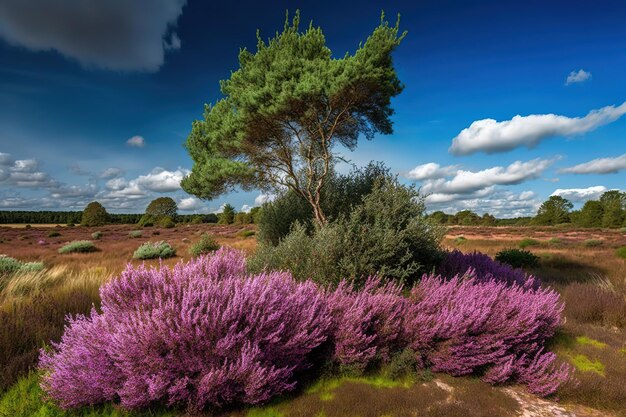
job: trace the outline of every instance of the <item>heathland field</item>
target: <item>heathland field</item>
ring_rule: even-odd
[[[475,376],[455,377],[426,369],[414,374],[381,370],[356,374],[307,375],[293,392],[273,398],[267,405],[250,408],[223,409],[217,414],[244,416],[492,416],[529,415],[625,416],[626,399],[626,284],[626,260],[616,254],[617,249],[626,245],[626,234],[616,230],[556,228],[552,227],[450,227],[443,241],[443,247],[468,253],[476,250],[494,256],[503,249],[523,247],[539,257],[539,264],[526,269],[557,291],[565,305],[563,323],[547,347],[557,354],[557,361],[571,365],[574,377],[546,400],[530,394],[522,384],[491,386]],[[189,248],[207,233],[220,244],[253,254],[256,248],[255,226],[205,225],[180,225],[174,228],[144,228],[137,232],[136,227],[123,225],[97,227],[0,227],[0,253],[25,262],[44,262],[40,270],[22,271],[2,278],[0,289],[0,389],[3,393],[0,405],[0,416],[56,415],[71,416],[157,416],[194,414],[189,409],[161,408],[154,404],[142,411],[125,411],[118,405],[98,405],[63,411],[44,397],[39,386],[41,375],[35,370],[41,348],[61,338],[67,314],[88,314],[93,305],[99,308],[98,286],[119,275],[129,262],[135,267],[141,264],[172,266],[190,259]],[[161,260],[133,260],[133,252],[146,241],[167,241],[176,252],[176,256]],[[96,247],[92,252],[61,254],[58,250],[70,241],[91,240]],[[403,370],[402,360],[395,360],[392,367]]]

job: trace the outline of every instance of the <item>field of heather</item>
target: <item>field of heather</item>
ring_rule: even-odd
[[[352,373],[318,369],[312,373],[303,368],[297,389],[281,395],[263,394],[258,398],[272,398],[268,405],[220,410],[218,414],[232,416],[505,416],[516,415],[623,416],[626,396],[626,326],[626,261],[615,254],[617,248],[626,245],[626,235],[618,231],[550,228],[451,227],[442,244],[449,250],[471,254],[476,250],[494,257],[501,249],[524,247],[539,257],[539,264],[525,271],[541,278],[544,287],[554,288],[564,303],[563,322],[547,341],[546,348],[556,353],[556,363],[573,370],[573,377],[545,399],[531,393],[551,390],[550,380],[517,378],[506,384],[491,385],[470,366],[466,377],[457,367],[468,365],[444,350],[427,359],[438,366],[409,375],[405,371],[413,359],[400,355],[388,366],[372,371]],[[0,252],[24,262],[43,262],[44,270],[15,275],[1,284],[0,361],[2,365],[0,415],[141,416],[214,415],[217,411],[194,412],[193,408],[165,409],[154,405],[140,411],[125,411],[118,405],[81,406],[92,394],[89,380],[72,394],[63,381],[48,380],[48,390],[57,400],[47,401],[39,386],[43,374],[34,371],[41,347],[61,338],[68,314],[85,314],[104,301],[112,312],[114,292],[129,297],[133,289],[110,284],[102,302],[98,288],[120,274],[128,264],[137,269],[144,261],[132,259],[134,250],[146,241],[168,241],[177,252],[175,258],[145,261],[147,265],[171,267],[190,260],[189,249],[206,232],[224,247],[243,250],[242,254],[254,254],[257,244],[254,225],[180,225],[173,229],[145,228],[133,235],[134,226],[97,227],[13,227],[0,229]],[[387,321],[378,331],[379,341],[370,346],[382,353],[396,342],[381,340],[383,329],[393,325],[395,315],[416,317],[430,310],[405,290],[390,289],[367,296],[342,292],[341,286],[328,301],[338,311],[366,312],[375,307]],[[311,289],[277,276],[271,279],[282,301],[291,292],[295,305],[281,304],[294,332],[304,326],[307,310],[316,321],[313,329],[332,328],[332,320],[325,325]],[[414,294],[430,294],[424,298],[441,307],[443,300],[471,299],[473,289],[451,286],[446,289],[424,279]],[[90,239],[99,230],[103,235],[94,241],[97,250],[89,253],[59,254],[57,250],[70,241]],[[288,353],[289,338],[302,337],[286,332],[270,350],[283,359],[297,353]],[[356,366],[370,369],[371,361],[346,353],[336,359],[346,369]],[[345,338],[345,353],[358,349],[349,333],[335,333],[336,344]],[[511,310],[491,310],[495,321],[511,320],[518,306]],[[430,338],[427,327],[436,316],[406,329],[421,329],[420,343]],[[66,368],[59,368],[61,357],[48,357],[48,372],[71,372]],[[118,347],[125,352],[133,349],[127,343],[143,336],[128,328],[130,339]],[[262,371],[255,377],[272,387],[271,376]],[[237,258],[229,259],[223,268],[240,268]],[[57,405],[61,400],[75,409],[63,412]],[[551,309],[548,297],[534,305],[546,304],[538,310]],[[502,288],[503,301],[517,296]],[[161,291],[184,292],[186,282],[178,290],[165,286]],[[511,330],[491,328],[495,339],[506,337],[496,332]],[[196,276],[190,263],[182,276]],[[142,395],[134,390],[128,398],[141,401]],[[457,336],[441,336],[452,344],[458,343]],[[74,345],[70,339],[64,347],[70,356]],[[138,375],[142,373],[127,361],[126,365]],[[422,309],[423,313],[405,313],[413,308]],[[207,334],[220,333],[219,328],[210,328]],[[261,329],[269,323],[258,322],[256,326]],[[350,314],[339,321],[350,323]],[[89,370],[103,366],[93,362]],[[442,349],[438,341],[431,349]],[[82,363],[74,358],[72,367]],[[224,379],[219,387],[230,384]],[[244,378],[252,378],[246,369]],[[203,266],[206,275],[211,268]]]

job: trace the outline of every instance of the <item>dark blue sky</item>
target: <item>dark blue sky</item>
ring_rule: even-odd
[[[429,193],[429,208],[450,211],[467,208],[502,216],[532,214],[539,203],[555,192],[580,203],[609,189],[626,187],[626,105],[626,3],[615,1],[469,1],[355,2],[328,1],[211,3],[191,0],[83,1],[80,8],[65,0],[3,0],[0,9],[0,209],[82,209],[86,203],[97,198],[111,211],[142,211],[149,200],[162,194],[174,197],[187,212],[216,210],[227,201],[239,208],[262,200],[258,192],[234,193],[210,202],[196,201],[179,189],[178,182],[192,163],[183,146],[193,120],[202,116],[203,105],[219,98],[219,81],[236,69],[239,47],[255,48],[257,28],[265,39],[282,29],[286,10],[300,9],[303,21],[321,26],[336,57],[354,51],[378,23],[383,8],[391,21],[401,12],[401,27],[409,32],[393,58],[406,90],[394,100],[395,134],[362,142],[357,151],[343,153],[357,165],[381,159],[408,183],[413,182]]]

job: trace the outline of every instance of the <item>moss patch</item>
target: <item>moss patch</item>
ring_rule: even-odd
[[[580,344],[581,345],[588,345],[601,349],[607,347],[607,344],[590,338],[586,336],[580,336],[576,338],[576,343]]]
[[[575,355],[570,355],[570,360],[573,365],[580,371],[585,372],[594,372],[602,376],[605,376],[605,366],[600,361],[596,360],[591,360],[588,356],[581,354],[577,354]]]

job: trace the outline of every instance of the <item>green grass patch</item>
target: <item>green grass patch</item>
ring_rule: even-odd
[[[523,238],[518,244],[519,248],[523,249],[527,247],[540,245],[540,243],[538,240],[529,238]]]
[[[626,259],[626,246],[623,246],[619,248],[615,252],[617,256],[621,258]]]
[[[455,244],[458,245],[465,243],[467,240],[468,239],[463,236],[459,236],[455,238],[454,241]]]
[[[576,343],[577,343],[581,345],[589,345],[600,349],[604,348],[608,345],[607,344],[590,338],[586,336],[580,336],[576,337]]]
[[[398,388],[399,387],[409,389],[414,383],[414,379],[409,377],[396,380],[380,375],[374,375],[370,376],[348,377],[329,378],[320,380],[308,387],[305,391],[308,394],[319,394],[322,401],[331,401],[334,397],[333,391],[345,383],[350,383],[365,384],[378,389]]]
[[[243,230],[237,234],[239,235],[237,236],[244,238],[250,237],[255,235],[256,234],[254,230]]]
[[[284,414],[272,406],[267,406],[263,407],[255,407],[248,410],[245,417],[283,417]]]
[[[605,376],[605,366],[600,361],[596,360],[592,360],[587,356],[583,354],[578,354],[574,355],[570,355],[570,361],[579,371],[586,372],[594,372],[602,376]]]
[[[143,232],[139,230],[137,230],[129,232],[128,236],[131,238],[140,238],[143,236]]]
[[[598,239],[589,239],[585,241],[584,244],[587,247],[598,247],[603,245],[603,241]]]

